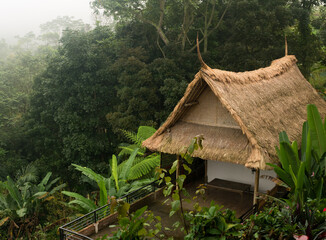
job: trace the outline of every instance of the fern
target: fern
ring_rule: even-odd
[[[138,148],[140,147],[136,144],[133,144],[129,145],[120,145],[119,148],[122,149],[118,155],[119,157],[122,156],[129,155],[137,148]],[[141,149],[137,152],[137,155],[144,155],[144,151],[145,150]]]
[[[126,160],[122,162],[118,165],[118,175],[120,175],[122,171],[122,170],[124,167],[127,161]],[[138,157],[136,156],[132,164],[132,166],[133,166],[140,162],[144,160],[144,158],[142,157]],[[128,178],[127,180],[129,180]]]
[[[130,173],[128,177],[128,180],[135,180],[140,178],[145,175],[149,174],[155,167],[159,166],[160,162],[160,156],[158,155],[150,155],[150,156],[146,158],[142,161],[138,163],[131,168]]]
[[[140,148],[142,148],[142,142],[152,136],[156,131],[156,129],[152,127],[146,126],[140,126],[138,129],[137,134],[133,132],[121,129],[120,130],[124,135],[132,144],[136,145]]]
[[[153,135],[156,131],[156,129],[152,127],[146,126],[140,126],[138,129],[137,135],[137,139],[138,139],[142,142],[144,141]]]
[[[136,133],[122,129],[120,129],[120,130],[128,140],[132,143],[138,145],[136,146],[141,146],[141,142],[142,143],[138,137]]]

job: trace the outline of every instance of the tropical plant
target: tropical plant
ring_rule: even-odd
[[[307,105],[307,122],[303,123],[301,150],[301,155],[296,142],[290,142],[286,132],[281,132],[279,136],[280,140],[280,148],[276,147],[277,152],[281,166],[270,164],[280,179],[274,180],[277,184],[287,187],[290,192],[289,199],[277,200],[282,206],[290,209],[291,215],[291,224],[298,224],[303,229],[302,231],[311,239],[316,238],[321,233],[315,228],[323,230],[323,226],[319,227],[324,221],[320,222],[320,219],[310,212],[318,211],[316,207],[313,207],[307,203],[314,200],[317,206],[325,199],[326,195],[326,121],[323,123],[317,108],[315,105]]]
[[[291,218],[291,209],[288,207],[275,203],[271,206],[267,207],[257,214],[251,215],[250,219],[247,219],[244,223],[242,229],[242,239],[246,240],[257,239],[264,239],[268,240],[277,239],[293,239],[294,233],[298,233],[296,223],[293,224]]]
[[[320,199],[326,197],[326,132],[326,121],[323,123],[318,110],[315,105],[307,105],[307,111],[308,121],[303,124],[301,150],[301,156],[299,153],[297,142],[290,142],[286,132],[280,132],[280,147],[276,149],[281,165],[281,166],[270,164],[281,180],[281,184],[289,188],[296,204],[299,204],[298,208],[302,207],[308,198],[313,199]]]
[[[109,177],[105,177],[93,171],[92,169],[74,164],[72,164],[77,170],[93,181],[97,183],[99,191],[99,199],[95,202],[89,198],[86,198],[78,193],[63,191],[62,193],[75,199],[68,203],[71,205],[76,206],[79,212],[86,213],[95,209],[108,203],[108,198],[114,196],[118,198],[143,186],[155,180],[154,171],[153,170],[160,164],[160,156],[156,153],[146,156],[145,156],[145,148],[141,148],[141,143],[155,132],[154,128],[144,126],[140,126],[137,134],[133,134],[132,132],[124,131],[127,137],[136,144],[126,145],[121,147],[123,153],[119,154],[121,156],[129,155],[128,159],[118,164],[118,158],[116,155],[112,155],[112,159],[110,161],[110,166]]]
[[[123,240],[136,239],[134,240],[147,239],[157,237],[157,234],[161,231],[161,226],[160,222],[161,218],[158,216],[154,216],[152,212],[147,210],[147,205],[137,210],[133,213],[129,214],[129,210],[130,206],[128,203],[122,202],[118,205],[119,223],[119,227],[117,231],[113,235],[113,236],[108,238],[104,237],[104,239],[119,240]],[[147,227],[154,223],[154,228],[149,228]]]
[[[202,148],[201,142],[203,138],[202,136],[196,136],[191,142],[188,148],[182,149],[181,157],[187,161],[184,164],[180,158],[174,161],[172,168],[168,171],[172,174],[176,171],[176,185],[171,181],[171,177],[167,175],[167,171],[163,168],[158,169],[161,184],[165,180],[166,186],[163,191],[163,192],[166,197],[171,195],[172,197],[170,216],[174,215],[177,211],[181,214],[183,221],[182,231],[188,231],[188,227],[186,223],[185,214],[183,207],[183,203],[182,194],[189,195],[183,185],[186,175],[178,175],[179,171],[178,170],[181,165],[190,173],[192,169],[186,164],[191,164],[193,160],[191,154],[200,147]],[[166,234],[162,232],[161,217],[154,217],[150,211],[146,216],[142,216],[147,207],[144,208],[137,210],[134,215],[129,215],[132,217],[126,217],[126,211],[119,212],[119,229],[111,239],[148,239],[149,237],[159,239],[166,239]],[[174,230],[178,229],[181,224],[178,220],[173,225]],[[129,208],[128,204],[121,202],[122,209]],[[154,221],[154,225],[150,226]],[[175,191],[172,189],[176,187]],[[168,198],[165,202],[169,200]]]
[[[152,127],[146,126],[139,126],[137,133],[131,132],[132,131],[121,130],[126,138],[131,142],[131,144],[125,143],[120,144],[119,148],[122,149],[118,155],[119,158],[123,158],[125,156],[130,156],[134,150],[138,148],[138,150],[135,161],[133,163],[132,168],[130,172],[129,180],[132,180],[142,178],[154,177],[154,169],[159,166],[160,162],[160,156],[158,153],[146,154],[146,148],[142,146],[142,142],[150,137],[155,133],[156,129]],[[119,167],[118,171],[120,171],[124,166],[123,162]]]
[[[228,209],[222,211],[222,206],[217,206],[212,200],[210,207],[203,207],[198,213],[189,212],[186,216],[189,221],[190,228],[189,233],[185,236],[185,240],[204,239],[215,239],[219,240],[232,239],[238,239],[241,234],[239,231],[241,228],[240,220],[235,217],[235,212]]]
[[[128,186],[126,177],[130,170],[131,164],[134,160],[138,150],[136,148],[127,161],[126,167],[120,175],[118,172],[117,160],[115,155],[113,155],[110,166],[111,166],[110,172],[111,176],[107,178],[95,172],[89,168],[73,164],[76,170],[80,171],[87,177],[97,183],[99,190],[99,198],[96,202],[77,193],[74,192],[64,191],[61,192],[66,195],[75,199],[69,202],[69,205],[77,207],[77,210],[82,213],[86,213],[106,204],[108,200],[108,197],[112,196],[119,197],[126,193],[130,184]]]
[[[325,220],[326,216],[326,202],[325,199],[321,201],[315,200],[310,200],[306,202],[303,211],[303,215],[306,221],[301,222],[300,218],[301,216],[294,215],[295,211],[284,202],[280,201],[274,201],[259,212],[253,215],[243,223],[243,226],[241,231],[243,240],[260,239],[265,239],[269,240],[278,239],[309,239],[315,239],[313,240],[325,239],[326,235],[326,224]]]
[[[132,144],[125,144],[127,143],[121,144],[120,143],[120,147],[122,150],[119,154],[119,156],[123,155],[127,153],[131,154],[132,151],[136,148],[140,148],[139,154],[142,153],[144,153],[146,149],[142,146],[142,142],[152,136],[156,131],[156,129],[152,127],[148,126],[140,126],[138,129],[137,133],[134,133],[134,132],[121,129],[121,131],[124,135],[131,143]]]
[[[178,212],[182,218],[182,225],[181,230],[188,234],[189,230],[189,227],[186,221],[186,213],[183,207],[183,201],[182,196],[190,196],[184,187],[184,183],[186,178],[186,174],[179,175],[179,171],[182,166],[186,170],[189,175],[192,171],[189,166],[193,161],[192,155],[194,151],[198,149],[202,149],[202,145],[203,135],[198,136],[194,137],[191,141],[190,145],[181,150],[181,153],[177,160],[174,161],[169,171],[170,175],[176,172],[176,179],[175,183],[171,181],[171,177],[167,175],[167,171],[164,169],[159,170],[160,174],[161,182],[165,181],[166,185],[163,191],[164,197],[170,196],[172,197],[171,204],[170,216],[171,216]],[[174,230],[178,229],[181,225],[180,221],[178,221],[173,224]],[[169,202],[168,198],[165,202]]]
[[[35,227],[39,225],[42,212],[43,212],[45,203],[53,199],[53,194],[63,188],[66,184],[62,184],[57,186],[54,185],[59,181],[59,178],[49,181],[52,174],[50,171],[41,181],[40,183],[36,184],[33,182],[22,182],[20,178],[16,183],[9,175],[6,182],[0,182],[0,192],[1,190],[0,199],[0,227],[6,226],[8,230],[8,238],[11,239],[25,236],[30,238],[31,235],[34,231]]]

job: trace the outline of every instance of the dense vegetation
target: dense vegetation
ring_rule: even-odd
[[[170,202],[170,216],[179,213],[182,221],[176,221],[172,226],[173,232],[178,230],[184,233],[184,239],[191,240],[199,239],[238,240],[267,239],[266,240],[308,239],[321,240],[326,238],[326,121],[323,122],[315,105],[307,105],[307,122],[303,123],[301,151],[299,155],[296,141],[290,142],[286,132],[281,132],[279,136],[280,146],[277,150],[281,166],[270,164],[278,175],[278,178],[268,177],[280,186],[287,189],[289,193],[285,198],[277,198],[265,195],[267,202],[263,208],[242,223],[235,216],[235,212],[217,205],[213,201],[209,207],[202,207],[196,202],[191,210],[183,210],[183,204],[189,196],[184,186],[184,182],[191,170],[192,159],[191,155],[195,150],[200,152],[202,136],[195,137],[185,151],[181,152],[182,157],[176,160],[169,171],[170,175],[176,171],[177,166],[183,166],[186,171],[182,174],[177,176],[175,183],[166,175],[167,171],[161,168],[160,178],[166,182],[163,192],[167,198],[163,203]],[[101,239],[174,239],[166,234],[166,228],[158,217],[144,207],[131,214],[118,210],[119,216],[119,228],[112,237],[104,237]],[[206,187],[202,187],[195,191],[198,195],[202,194]],[[129,204],[122,202],[122,208],[129,208]]]
[[[91,2],[94,12],[103,13],[114,22],[108,26],[98,22],[94,30],[80,21],[68,17],[58,18],[41,26],[41,33],[38,37],[31,33],[19,38],[16,45],[12,46],[1,40],[0,47],[0,181],[22,190],[22,186],[34,186],[50,172],[54,177],[67,184],[66,191],[74,191],[84,196],[100,187],[74,168],[81,165],[105,178],[118,182],[123,178],[111,176],[112,165],[109,160],[115,154],[119,153],[119,144],[128,140],[120,129],[125,129],[136,132],[139,125],[159,127],[182,95],[186,87],[200,67],[195,50],[195,39],[198,32],[203,57],[209,66],[234,71],[250,70],[269,65],[271,61],[284,55],[284,35],[288,36],[289,54],[296,54],[301,71],[323,95],[325,78],[326,14],[322,1],[310,0],[267,0],[263,1],[253,0],[176,1],[154,0],[143,1],[137,0],[114,1],[110,0],[95,0]],[[20,169],[31,165],[38,170],[34,179],[26,179],[26,185],[19,183]],[[9,220],[5,214],[0,213],[0,236],[6,236]],[[43,217],[36,222],[40,229],[54,222],[51,216]],[[52,212],[63,207],[56,199],[50,206]],[[15,217],[23,217],[23,222],[31,217],[20,212]],[[117,157],[117,166],[130,158]],[[11,195],[4,186],[0,190],[2,195]],[[37,192],[30,189],[29,202]],[[62,195],[53,198],[64,200]]]

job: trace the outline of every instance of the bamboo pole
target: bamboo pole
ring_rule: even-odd
[[[206,185],[208,182],[207,169],[207,160],[203,160],[205,161],[205,175],[204,184]]]
[[[256,169],[255,172],[255,180],[254,191],[253,204],[257,204],[258,191],[259,187],[259,181],[260,173],[260,169]]]
[[[179,167],[180,159],[180,155],[177,155],[177,159],[176,174],[176,181],[178,179],[179,175]],[[176,188],[178,191],[179,187],[177,181],[176,182]]]

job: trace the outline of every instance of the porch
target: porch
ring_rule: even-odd
[[[249,192],[245,192],[242,194],[226,190],[207,187],[205,194],[202,196],[198,196],[197,200],[193,200],[193,197],[197,194],[195,194],[197,186],[204,183],[204,179],[200,179],[189,183],[185,186],[187,190],[190,195],[191,202],[189,204],[185,201],[183,202],[185,210],[191,210],[193,205],[197,202],[202,206],[208,207],[213,200],[217,204],[236,211],[236,216],[239,217],[243,215],[248,209],[252,208],[253,202],[253,193]],[[161,217],[162,221],[162,228],[166,227],[171,228],[173,223],[177,221],[181,221],[180,216],[176,214],[169,218],[169,214],[171,208],[169,204],[161,205],[166,200],[161,191],[157,193],[155,198],[153,197],[151,201],[146,201],[148,206],[148,210],[153,211],[154,215]],[[91,235],[90,238],[95,239],[99,238],[107,234],[109,237],[116,228],[111,228],[108,226],[106,226],[96,234]],[[179,232],[170,232],[165,230],[165,235],[172,236],[176,239],[183,239],[183,233]],[[115,223],[110,224],[114,225]]]

